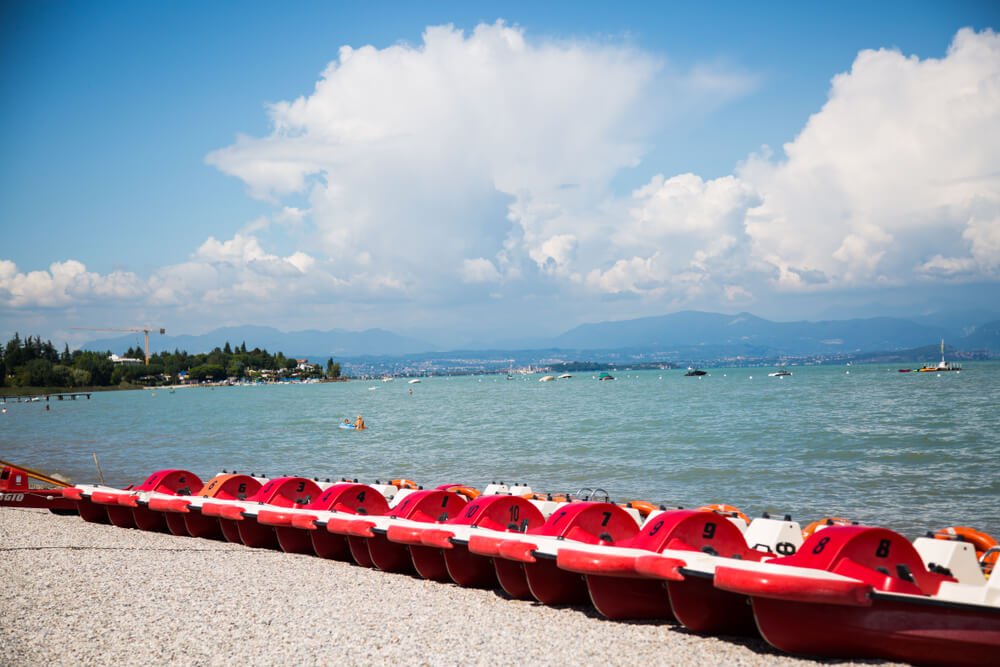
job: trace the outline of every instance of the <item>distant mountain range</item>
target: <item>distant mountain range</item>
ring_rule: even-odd
[[[606,352],[611,359],[626,354],[636,358],[691,360],[705,361],[742,356],[761,358],[766,357],[828,355],[860,355],[876,352],[898,352],[936,345],[938,340],[945,339],[949,349],[1000,355],[1000,319],[976,325],[956,321],[950,326],[889,317],[822,321],[775,322],[746,313],[731,315],[693,311],[684,311],[662,316],[579,325],[552,339],[540,339],[536,349],[568,359],[576,352],[591,360]],[[202,335],[150,336],[151,351],[182,349],[192,353],[207,352],[216,347],[242,344],[309,359],[375,357],[433,357],[437,351],[433,344],[380,329],[282,332],[268,326],[223,327]],[[83,347],[120,353],[129,347],[142,346],[141,337],[131,335],[90,341]],[[476,348],[464,351],[472,355]]]
[[[905,349],[916,347],[949,335],[949,331],[943,327],[920,325],[908,320],[889,318],[876,318],[813,322],[775,322],[744,313],[729,315],[692,311],[685,311],[668,315],[623,321],[581,325],[557,337],[553,346],[566,349],[633,348],[651,350],[665,350],[695,346],[725,348],[758,353],[768,351],[778,354],[794,355]]]

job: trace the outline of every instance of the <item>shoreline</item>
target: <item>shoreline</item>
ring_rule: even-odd
[[[702,637],[667,622],[610,622],[588,607],[546,607],[536,603],[511,600],[492,590],[468,589],[360,567],[351,564],[209,540],[180,537],[87,523],[75,516],[56,516],[44,510],[0,508],[0,577],[11,585],[0,606],[0,642],[8,665],[46,662],[123,665],[262,665],[285,664],[308,665],[447,665],[550,664],[744,665],[889,664],[877,662],[821,661],[786,656],[759,639]]]

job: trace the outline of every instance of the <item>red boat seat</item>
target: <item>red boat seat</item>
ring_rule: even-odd
[[[904,537],[888,529],[868,526],[830,526],[811,535],[796,554],[770,561],[775,564],[784,564],[829,571],[863,581],[881,591],[919,595],[936,595],[943,581],[957,581],[952,577],[928,571],[915,547]]]
[[[742,531],[725,516],[717,513],[698,510],[669,510],[654,516],[644,524],[639,534],[624,546],[660,552],[666,549],[688,551],[697,551],[728,558],[737,558],[747,560],[760,560],[769,554],[749,548]]]
[[[214,477],[206,483],[196,495],[204,497],[231,500],[245,500],[257,494],[262,485],[259,480],[249,475],[241,474],[222,474]]]
[[[165,469],[153,473],[139,486],[131,490],[132,493],[139,492],[158,492],[173,495],[189,495],[203,487],[203,482],[197,475],[187,470],[173,469]]]
[[[601,543],[610,544],[618,544],[631,539],[639,532],[639,527],[631,515],[623,508],[612,503],[583,501],[563,504],[555,511],[539,529],[530,531],[533,534],[562,537],[569,540],[593,544]]]
[[[393,506],[387,515],[422,522],[444,522],[456,517],[461,509],[467,504],[467,500],[457,493],[436,489],[414,491],[407,495],[397,504]]]
[[[540,510],[530,501],[518,496],[502,495],[493,496],[479,496],[465,507],[460,515],[447,523],[455,525],[472,525],[482,528],[500,531],[527,532],[537,529],[546,522]]]
[[[385,496],[376,489],[366,484],[352,483],[339,483],[326,488],[307,508],[323,511],[335,511],[366,515],[380,515],[388,513],[389,505]]]
[[[308,505],[322,494],[322,490],[315,481],[303,477],[282,477],[272,479],[262,486],[256,494],[248,499],[262,503],[283,507],[300,507]]]

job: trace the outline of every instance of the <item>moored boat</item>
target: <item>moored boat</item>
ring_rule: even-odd
[[[470,552],[468,542],[473,536],[494,535],[532,530],[542,525],[545,520],[540,510],[531,500],[515,495],[484,495],[472,499],[458,515],[443,522],[395,524],[387,528],[386,537],[392,542],[409,546],[415,568],[422,577],[436,579],[446,577],[458,585],[472,587],[499,587],[495,569],[489,558]],[[444,571],[439,568],[443,561]]]
[[[597,544],[612,544],[630,539],[638,533],[639,525],[634,515],[614,503],[606,502],[579,501],[560,504],[542,525],[528,532],[505,535],[474,535],[468,539],[468,549],[475,554],[492,558],[499,583],[506,593],[516,599],[534,599],[546,605],[586,604],[588,600],[587,588],[583,579],[576,573],[560,569],[556,563],[559,548],[564,544],[582,543]]]
[[[102,485],[79,485],[62,489],[63,496],[74,501],[83,520],[98,523],[110,523],[119,527],[167,532],[169,528],[163,515],[138,505],[140,493],[157,493],[163,496],[191,496],[193,490],[201,489],[203,484],[200,478],[190,471],[179,469],[165,469],[153,473],[140,485],[118,489]]]
[[[941,359],[937,365],[933,366],[925,365],[916,370],[921,373],[930,372],[938,372],[961,371],[962,369],[961,365],[945,360],[944,349],[944,342],[942,338],[940,345]]]
[[[748,528],[743,520],[726,512],[695,510],[668,510],[649,517],[637,537],[614,547],[582,547],[567,545],[558,553],[557,562],[560,568],[584,574],[594,606],[608,618],[673,618],[695,632],[727,634],[755,634],[752,616],[744,598],[712,587],[712,578],[716,565],[735,559],[754,562],[772,558],[777,553],[793,553],[801,540],[798,524],[789,520],[755,519]]]
[[[62,488],[70,485],[55,478],[22,468],[0,462],[0,500],[0,506],[47,509],[56,514],[78,514],[75,504],[72,500],[63,497]],[[31,486],[31,479],[50,485],[46,488],[39,488]]]
[[[836,657],[858,657],[900,660],[920,664],[965,665],[992,665],[1000,648],[1000,579],[983,580],[969,545],[919,537],[915,545],[888,529],[862,526],[831,526],[813,534],[796,554],[764,563],[734,562],[716,567],[714,583],[717,588],[750,597],[757,627],[769,644],[790,653]],[[937,557],[937,562],[925,563],[920,548]]]

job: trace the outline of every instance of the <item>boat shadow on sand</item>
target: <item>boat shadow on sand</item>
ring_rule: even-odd
[[[576,605],[548,605],[534,601],[524,601],[528,606],[570,611],[594,620],[619,625],[627,625],[651,628],[661,628],[668,632],[693,638],[709,639],[748,649],[758,656],[785,659],[792,658],[824,665],[842,665],[851,664],[878,665],[901,664],[879,659],[865,659],[833,658],[804,655],[791,655],[773,647],[759,636],[727,634],[709,634],[696,632],[688,629],[676,621],[657,619],[612,620],[605,617],[592,607]],[[501,590],[492,590],[494,594],[503,599],[516,602],[517,600]]]

